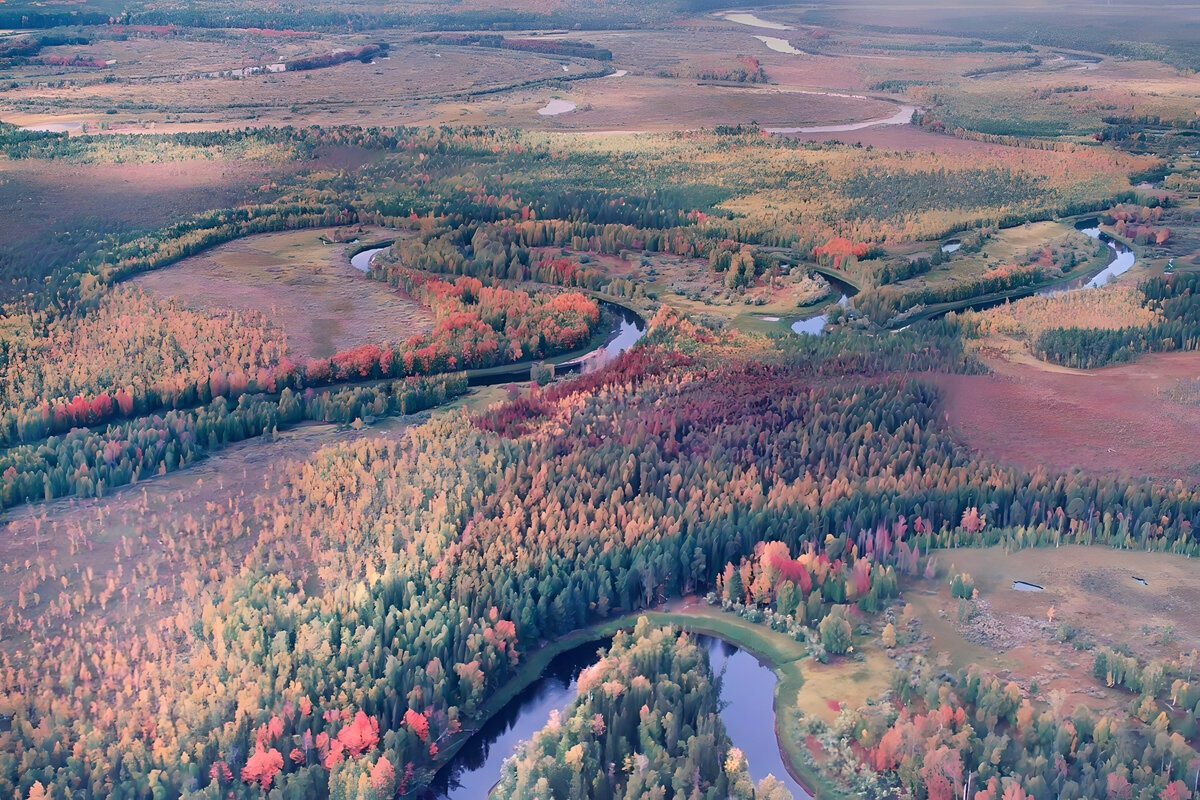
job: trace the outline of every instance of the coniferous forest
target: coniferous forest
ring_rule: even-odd
[[[1200,800],[1200,454],[1200,165],[1190,7],[1113,3],[1098,17],[1082,5],[786,4],[749,11],[694,0],[369,5],[352,0],[261,8],[238,0],[85,0],[66,10],[12,0],[0,12],[0,626],[0,796],[26,800],[620,800],[850,800]]]

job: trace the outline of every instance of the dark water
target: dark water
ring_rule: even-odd
[[[775,728],[774,694],[777,678],[772,670],[749,653],[719,638],[700,635],[696,638],[708,647],[710,663],[715,674],[721,677],[722,720],[733,745],[745,753],[750,774],[756,783],[770,774],[783,783],[797,800],[806,800],[812,796],[789,773],[780,750]]]
[[[595,641],[563,653],[553,660],[540,677],[484,724],[445,767],[439,771],[423,800],[482,800],[499,779],[504,760],[512,755],[519,744],[547,724],[552,711],[565,709],[577,696],[576,681],[581,671],[596,662],[598,649],[608,646],[608,641]]]
[[[500,778],[502,765],[520,743],[546,725],[553,710],[564,711],[577,697],[576,681],[581,671],[597,661],[597,651],[610,643],[606,639],[577,647],[555,658],[543,674],[486,723],[438,774],[423,800],[482,800]],[[772,670],[745,651],[718,638],[696,634],[696,641],[708,649],[712,670],[721,680],[722,719],[733,745],[745,752],[751,777],[757,782],[770,773],[783,782],[798,800],[807,800],[812,796],[788,773],[775,733],[774,691],[777,678]]]

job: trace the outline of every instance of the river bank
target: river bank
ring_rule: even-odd
[[[799,662],[807,656],[806,646],[791,637],[696,601],[677,600],[659,610],[628,613],[579,630],[544,644],[531,654],[515,675],[491,697],[476,717],[476,724],[466,728],[443,747],[438,776],[465,767],[459,757],[476,733],[535,687],[554,666],[557,659],[574,656],[589,645],[602,643],[620,630],[631,628],[644,615],[657,625],[674,625],[713,640],[708,643],[715,673],[725,664],[732,677],[728,691],[740,693],[729,700],[723,696],[723,701],[746,711],[750,693],[739,691],[740,684],[754,684],[761,692],[763,680],[774,678],[771,713],[778,721],[782,703],[789,708],[804,682]],[[820,797],[836,797],[808,765],[805,742],[781,737],[777,721],[771,725],[772,739],[763,739],[760,714],[752,714],[754,725],[743,725],[741,717],[726,719],[734,744],[746,752],[752,775],[758,780],[769,772],[785,782],[799,800],[812,797],[810,786],[818,787]],[[468,775],[469,786],[455,787],[449,775],[436,782],[434,791],[423,796],[427,800],[457,800],[485,780],[488,788],[500,777],[498,771],[491,776]],[[550,692],[566,705],[573,696],[573,688]],[[546,703],[532,702],[530,714],[549,714]],[[483,767],[478,752],[464,754],[475,759],[472,771]],[[752,674],[758,667],[773,674],[757,677]],[[482,751],[494,766],[499,757]],[[534,721],[523,721],[521,727],[530,727]],[[539,720],[533,729],[540,728],[546,719]]]

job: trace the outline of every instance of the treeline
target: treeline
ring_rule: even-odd
[[[592,43],[575,40],[530,38],[510,39],[498,34],[439,34],[418,38],[417,41],[464,46],[477,46],[489,48],[515,50],[561,56],[607,61],[612,60],[612,52],[606,49],[598,48]]]
[[[377,43],[349,49],[335,51],[328,53],[298,58],[287,61],[284,68],[288,71],[303,71],[328,67],[355,60],[368,63],[376,56],[387,52],[389,45],[385,43]]]
[[[1148,352],[1200,349],[1200,273],[1176,273],[1168,276],[1156,276],[1145,281],[1139,287],[1145,306],[1157,312],[1158,320],[1148,326],[1111,329],[1087,328],[1052,328],[1041,333],[1033,344],[1033,351],[1042,359],[1061,365],[1085,369],[1129,362]]]
[[[55,795],[82,791],[129,799],[148,787],[251,799],[265,786],[283,800],[332,796],[343,777],[365,766],[309,752],[274,760],[269,750],[285,753],[269,726],[280,716],[284,734],[302,737],[305,726],[288,728],[306,707],[362,713],[378,723],[377,754],[394,767],[397,790],[413,797],[427,784],[445,749],[478,723],[476,713],[522,666],[529,648],[622,610],[638,610],[680,595],[713,591],[726,564],[752,556],[759,541],[782,541],[791,552],[882,554],[881,526],[895,552],[960,544],[1092,542],[1196,555],[1200,496],[1184,486],[999,467],[963,449],[943,427],[940,397],[930,381],[820,379],[871,365],[872,337],[834,339],[776,364],[730,357],[712,333],[663,316],[645,343],[598,372],[543,394],[533,415],[510,435],[487,429],[505,410],[489,408],[478,421],[446,414],[395,440],[368,438],[325,451],[259,506],[254,549],[201,593],[164,609],[156,631],[120,637],[82,617],[52,617],[27,650],[36,663],[53,655],[55,670],[0,672],[11,721],[7,760],[0,762],[0,792],[25,797],[36,780]],[[908,361],[896,351],[886,357],[906,364],[943,358],[904,337]],[[95,698],[120,695],[103,720],[88,713]],[[54,736],[39,733],[54,697]],[[972,508],[985,513],[990,525],[964,524]],[[72,647],[54,645],[66,625]],[[261,748],[254,731],[269,727]],[[305,590],[317,574],[322,590]],[[152,729],[135,721],[161,719]]]
[[[930,372],[979,373],[985,369],[973,354],[968,354],[963,347],[963,320],[940,319],[916,322],[887,336],[879,336],[871,332],[842,326],[835,329],[836,335],[816,336],[797,336],[784,333],[772,334],[771,338],[789,368],[811,376],[879,375],[894,372]]]
[[[986,44],[980,40],[976,39],[970,41],[920,42],[896,44],[879,42],[871,44],[871,49],[894,51],[967,53],[976,52],[1003,53],[1033,52],[1034,48],[1027,43],[1019,44],[990,43]]]
[[[466,373],[457,374],[395,380],[365,387],[354,387],[318,392],[311,389],[298,392],[286,387],[277,397],[243,394],[233,403],[221,396],[202,407],[189,410],[175,410],[96,428],[77,428],[64,435],[0,451],[0,508],[63,496],[100,497],[115,488],[190,465],[208,453],[235,442],[275,432],[305,421],[350,423],[357,419],[413,413],[437,406],[467,391]]]
[[[906,310],[917,310],[930,305],[956,302],[987,295],[1011,291],[1038,285],[1054,277],[1042,264],[1031,264],[996,267],[974,277],[953,283],[934,284],[916,288],[869,288],[855,297],[855,307],[880,324],[885,324]]]
[[[607,651],[578,677],[579,696],[568,708],[518,747],[516,754],[505,762],[500,780],[491,795],[502,800],[533,800],[551,797],[578,800],[614,800],[650,797],[678,797],[745,800],[791,798],[779,782],[766,778],[756,788],[748,773],[746,759],[733,751],[720,717],[719,690],[705,649],[685,633],[672,628],[653,628],[644,616],[632,632],[618,632]]]
[[[784,542],[759,542],[752,555],[737,564],[729,563],[718,579],[716,590],[705,598],[754,622],[762,622],[809,644],[809,655],[826,662],[829,655],[845,654],[852,645],[852,631],[843,607],[854,604],[861,612],[876,613],[887,600],[899,594],[897,572],[915,574],[920,553],[903,541],[893,548],[893,535],[902,540],[908,523],[899,521],[893,531],[881,526],[872,533],[861,530],[856,540],[829,537],[819,550],[812,541],[795,559]],[[919,533],[925,521],[917,517],[914,525]]]
[[[127,10],[116,18],[119,24],[138,25],[173,25],[198,28],[288,29],[302,31],[361,31],[390,28],[410,28],[418,30],[538,30],[579,28],[587,30],[608,30],[640,27],[661,18],[662,8],[657,5],[604,8],[534,11],[498,8],[435,10],[392,10],[364,5],[354,5],[335,8],[277,8],[219,4],[196,3],[162,8],[143,6]],[[107,24],[109,15],[86,15],[90,22],[51,22],[71,17],[64,15],[40,15],[47,24]],[[13,22],[12,27],[31,27]]]
[[[733,64],[718,66],[705,66],[698,64],[686,64],[658,72],[661,77],[680,77],[693,78],[704,81],[726,81],[742,83],[767,83],[769,79],[758,59],[750,56],[738,56]]]
[[[29,36],[0,39],[0,66],[11,67],[30,62],[34,57],[38,56],[41,50],[48,47],[68,45],[88,45],[91,41],[88,37],[80,35],[58,34],[42,34]]]
[[[974,666],[951,675],[916,656],[900,662],[892,680],[892,701],[844,714],[835,727],[850,737],[875,776],[860,777],[858,786],[882,796],[890,786],[899,788],[911,797],[960,797],[970,776],[975,800],[1030,800],[1150,797],[1190,799],[1191,787],[1181,779],[1195,773],[1198,753],[1176,730],[1165,710],[1153,715],[1143,724],[1093,712],[1082,702],[1068,715],[1060,697],[1045,709],[1035,708],[1015,683],[1006,683]]]
[[[962,77],[972,78],[976,78],[999,73],[1022,71],[1040,66],[1043,63],[1041,57],[1036,57],[1020,62],[986,67],[964,73]]]
[[[29,325],[23,332],[15,325],[0,336],[0,446],[35,441],[52,434],[167,409],[186,409],[222,396],[234,401],[245,394],[307,388],[348,381],[436,374],[551,356],[577,349],[588,342],[600,322],[599,305],[577,293],[528,292],[485,286],[477,279],[461,277],[454,284],[407,269],[392,274],[393,282],[435,312],[435,328],[399,344],[367,344],[296,366],[287,356],[283,337],[256,314],[203,314],[123,288],[107,292],[44,325],[31,318],[13,320]]]

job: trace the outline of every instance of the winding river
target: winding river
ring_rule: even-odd
[[[1096,218],[1078,223],[1075,228],[1093,239],[1105,242],[1113,254],[1105,268],[1096,273],[1055,284],[1039,290],[1037,294],[1044,297],[1055,296],[1085,289],[1098,288],[1106,285],[1109,281],[1126,272],[1136,264],[1136,254],[1122,243],[1102,232]]]
[[[830,311],[829,307],[825,306],[825,310],[821,313],[801,318],[792,323],[790,327],[793,332],[802,335],[823,335]],[[850,298],[857,293],[857,289],[830,275],[822,275],[835,290],[841,293],[836,305],[846,309],[850,304]]]
[[[597,661],[597,651],[609,643],[598,640],[559,654],[539,677],[478,730],[450,762],[439,771],[423,800],[481,800],[500,778],[503,763],[521,743],[546,724],[552,711],[563,711],[578,696],[576,682],[581,671]],[[733,745],[745,752],[750,772],[756,782],[770,773],[783,782],[797,800],[807,800],[812,797],[787,770],[774,729],[774,692],[777,679],[773,671],[744,650],[713,636],[695,635],[698,642],[707,647],[713,672],[720,677],[721,716]]]
[[[908,105],[901,105],[895,113],[887,117],[883,117],[856,123],[799,127],[762,128],[764,132],[774,134],[813,134],[847,132],[860,130],[876,126],[903,125],[911,123],[916,107]],[[817,92],[812,93],[838,97],[847,97],[851,95]]]
[[[390,249],[390,244],[385,246],[364,250],[352,256],[350,262],[353,267],[365,273],[369,273],[371,266],[371,259],[378,253],[386,251]]]

